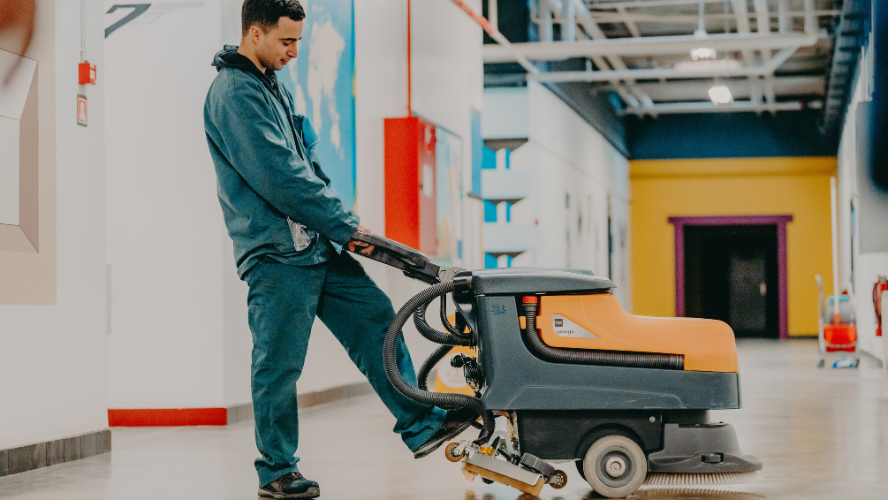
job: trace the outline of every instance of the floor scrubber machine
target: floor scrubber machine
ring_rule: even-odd
[[[368,257],[399,269],[407,276],[432,285],[409,300],[395,316],[385,340],[383,361],[390,383],[408,398],[447,409],[469,408],[480,415],[480,434],[476,440],[450,443],[443,449],[450,462],[463,462],[463,472],[470,481],[479,475],[487,482],[499,482],[536,496],[546,483],[555,488],[564,488],[568,476],[552,464],[572,461],[593,490],[606,497],[626,497],[644,484],[669,486],[738,484],[763,467],[759,459],[742,453],[733,426],[709,421],[709,411],[740,408],[737,353],[732,330],[722,322],[703,319],[638,317],[625,312],[611,293],[615,283],[584,270],[527,268],[474,270],[442,269],[419,252],[380,236],[359,234],[355,238],[376,247]],[[396,342],[411,315],[421,335],[441,345],[420,368],[417,387],[405,381],[396,368]],[[475,396],[430,392],[426,384],[430,370],[456,346],[472,346],[478,356],[453,356],[451,364],[462,367]],[[446,333],[427,324],[427,308],[437,299]],[[456,314],[453,323],[447,319],[447,302],[455,304]],[[504,430],[496,431],[495,418],[505,420]]]

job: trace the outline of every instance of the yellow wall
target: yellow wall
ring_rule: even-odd
[[[631,249],[633,308],[635,314],[657,316],[673,316],[675,312],[674,228],[667,219],[674,216],[793,215],[793,220],[787,226],[788,310],[790,335],[817,335],[817,291],[814,274],[823,276],[827,290],[831,290],[831,243],[829,178],[836,174],[836,159],[832,157],[807,158],[775,158],[644,160],[630,162],[631,196]]]

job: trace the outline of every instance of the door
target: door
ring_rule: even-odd
[[[777,246],[777,225],[735,225],[731,226],[686,226],[685,231],[685,292],[686,316],[721,320],[729,324],[737,337],[779,338]]]

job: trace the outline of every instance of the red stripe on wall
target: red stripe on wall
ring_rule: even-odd
[[[215,426],[222,426],[227,425],[227,408],[191,408],[189,409],[108,409],[109,427],[150,427],[173,426],[196,426],[200,425]]]

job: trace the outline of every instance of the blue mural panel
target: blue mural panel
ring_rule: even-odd
[[[331,186],[347,204],[355,205],[356,197],[355,105],[354,84],[354,17],[353,0],[327,0],[323,2],[305,2],[306,16],[303,37],[298,46],[298,57],[276,74],[279,80],[293,95],[297,113],[303,114],[309,118],[317,130],[321,140],[318,150],[319,157],[325,171],[331,179]]]

